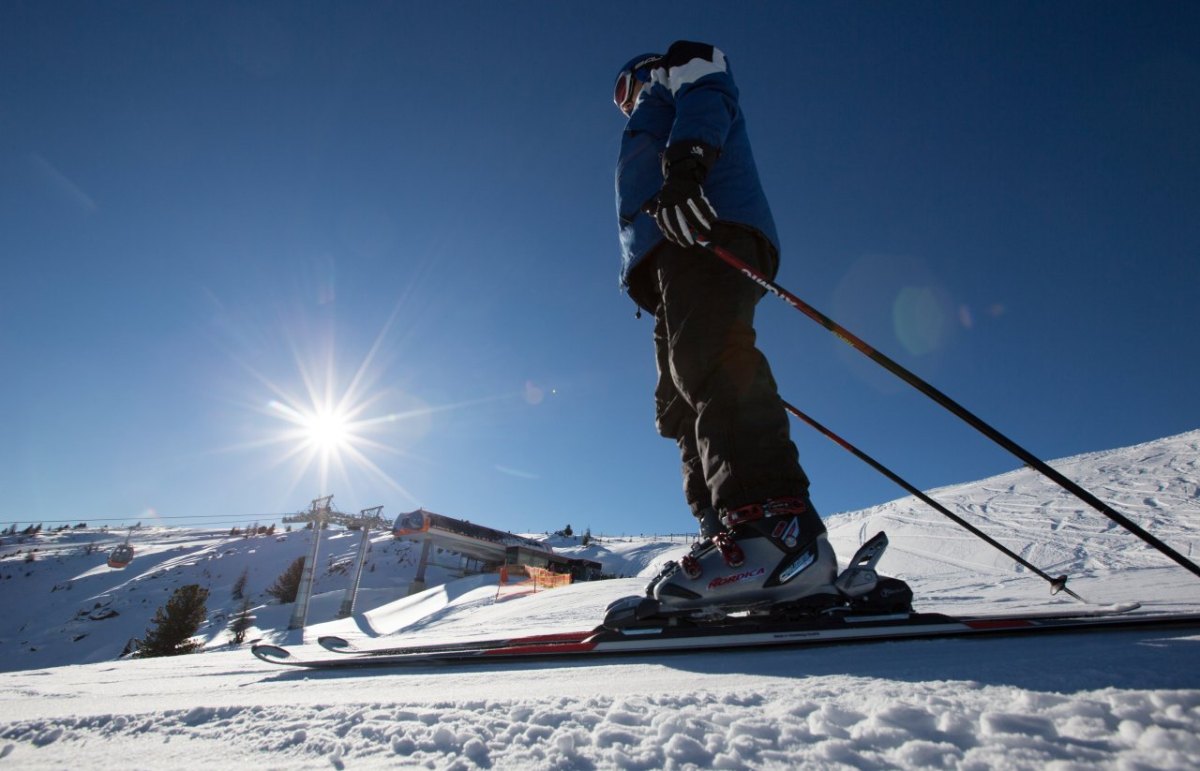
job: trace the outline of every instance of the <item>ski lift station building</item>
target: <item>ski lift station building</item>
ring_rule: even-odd
[[[453,566],[440,565],[459,570],[465,575],[497,571],[504,566],[522,566],[542,568],[558,573],[571,575],[575,581],[593,580],[601,576],[602,564],[593,561],[559,555],[549,546],[541,541],[438,514],[422,509],[397,515],[393,528],[394,538],[420,541],[422,545],[417,574],[410,589],[413,593],[425,589],[425,574],[435,548],[461,556],[458,564]]]

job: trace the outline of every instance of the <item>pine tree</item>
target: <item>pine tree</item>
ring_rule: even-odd
[[[192,653],[204,644],[190,639],[197,632],[207,615],[206,601],[208,597],[208,590],[197,584],[189,584],[177,588],[166,605],[157,610],[152,622],[153,626],[147,630],[145,639],[139,642],[137,656],[142,657],[167,656]]]
[[[254,617],[251,612],[251,606],[249,598],[244,598],[237,614],[232,618],[229,626],[229,630],[232,636],[233,643],[239,645],[245,641],[246,633],[252,624]]]
[[[279,600],[281,604],[287,604],[295,601],[298,593],[304,565],[305,557],[298,557],[276,580],[274,584],[266,590],[268,594]]]
[[[243,571],[243,572],[232,587],[232,599],[238,600],[242,600],[245,594],[245,590],[248,580],[248,568]]]

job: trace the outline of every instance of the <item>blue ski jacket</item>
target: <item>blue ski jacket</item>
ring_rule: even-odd
[[[643,87],[623,133],[615,180],[622,260],[620,286],[627,291],[630,271],[664,240],[654,220],[641,208],[660,191],[663,181],[662,156],[669,146],[685,143],[701,143],[720,151],[702,186],[720,220],[750,227],[764,235],[778,251],[779,241],[772,215],[760,182],[730,66],[724,54],[713,45],[678,40],[658,62],[649,65],[649,82]]]

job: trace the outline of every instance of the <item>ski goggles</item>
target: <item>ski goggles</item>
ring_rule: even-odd
[[[649,65],[660,58],[657,54],[639,56],[618,74],[614,87],[614,104],[628,117],[632,113],[635,102],[636,86],[638,82],[646,83],[650,76],[650,69]]]
[[[631,115],[633,106],[633,96],[635,92],[635,73],[629,70],[620,73],[616,81],[614,88],[614,102],[619,109],[627,116]]]

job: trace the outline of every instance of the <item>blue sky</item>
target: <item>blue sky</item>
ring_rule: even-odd
[[[653,432],[651,326],[616,289],[617,249],[611,172],[624,119],[610,101],[615,68],[631,56],[683,38],[716,43],[730,58],[785,251],[779,281],[1045,459],[1122,446],[1200,427],[1200,302],[1200,7],[1185,3],[657,3],[639,8],[579,3],[5,3],[0,6],[0,428],[0,523],[73,521],[235,525],[297,511],[324,493],[344,512],[383,504],[387,517],[419,506],[512,530],[581,529],[618,533],[686,531],[675,448]],[[1012,470],[1020,463],[780,302],[765,298],[757,326],[784,396],[924,489]],[[799,423],[793,430],[821,512],[848,511],[900,497],[901,490]],[[355,431],[328,467],[292,419],[328,401],[354,407]]]

